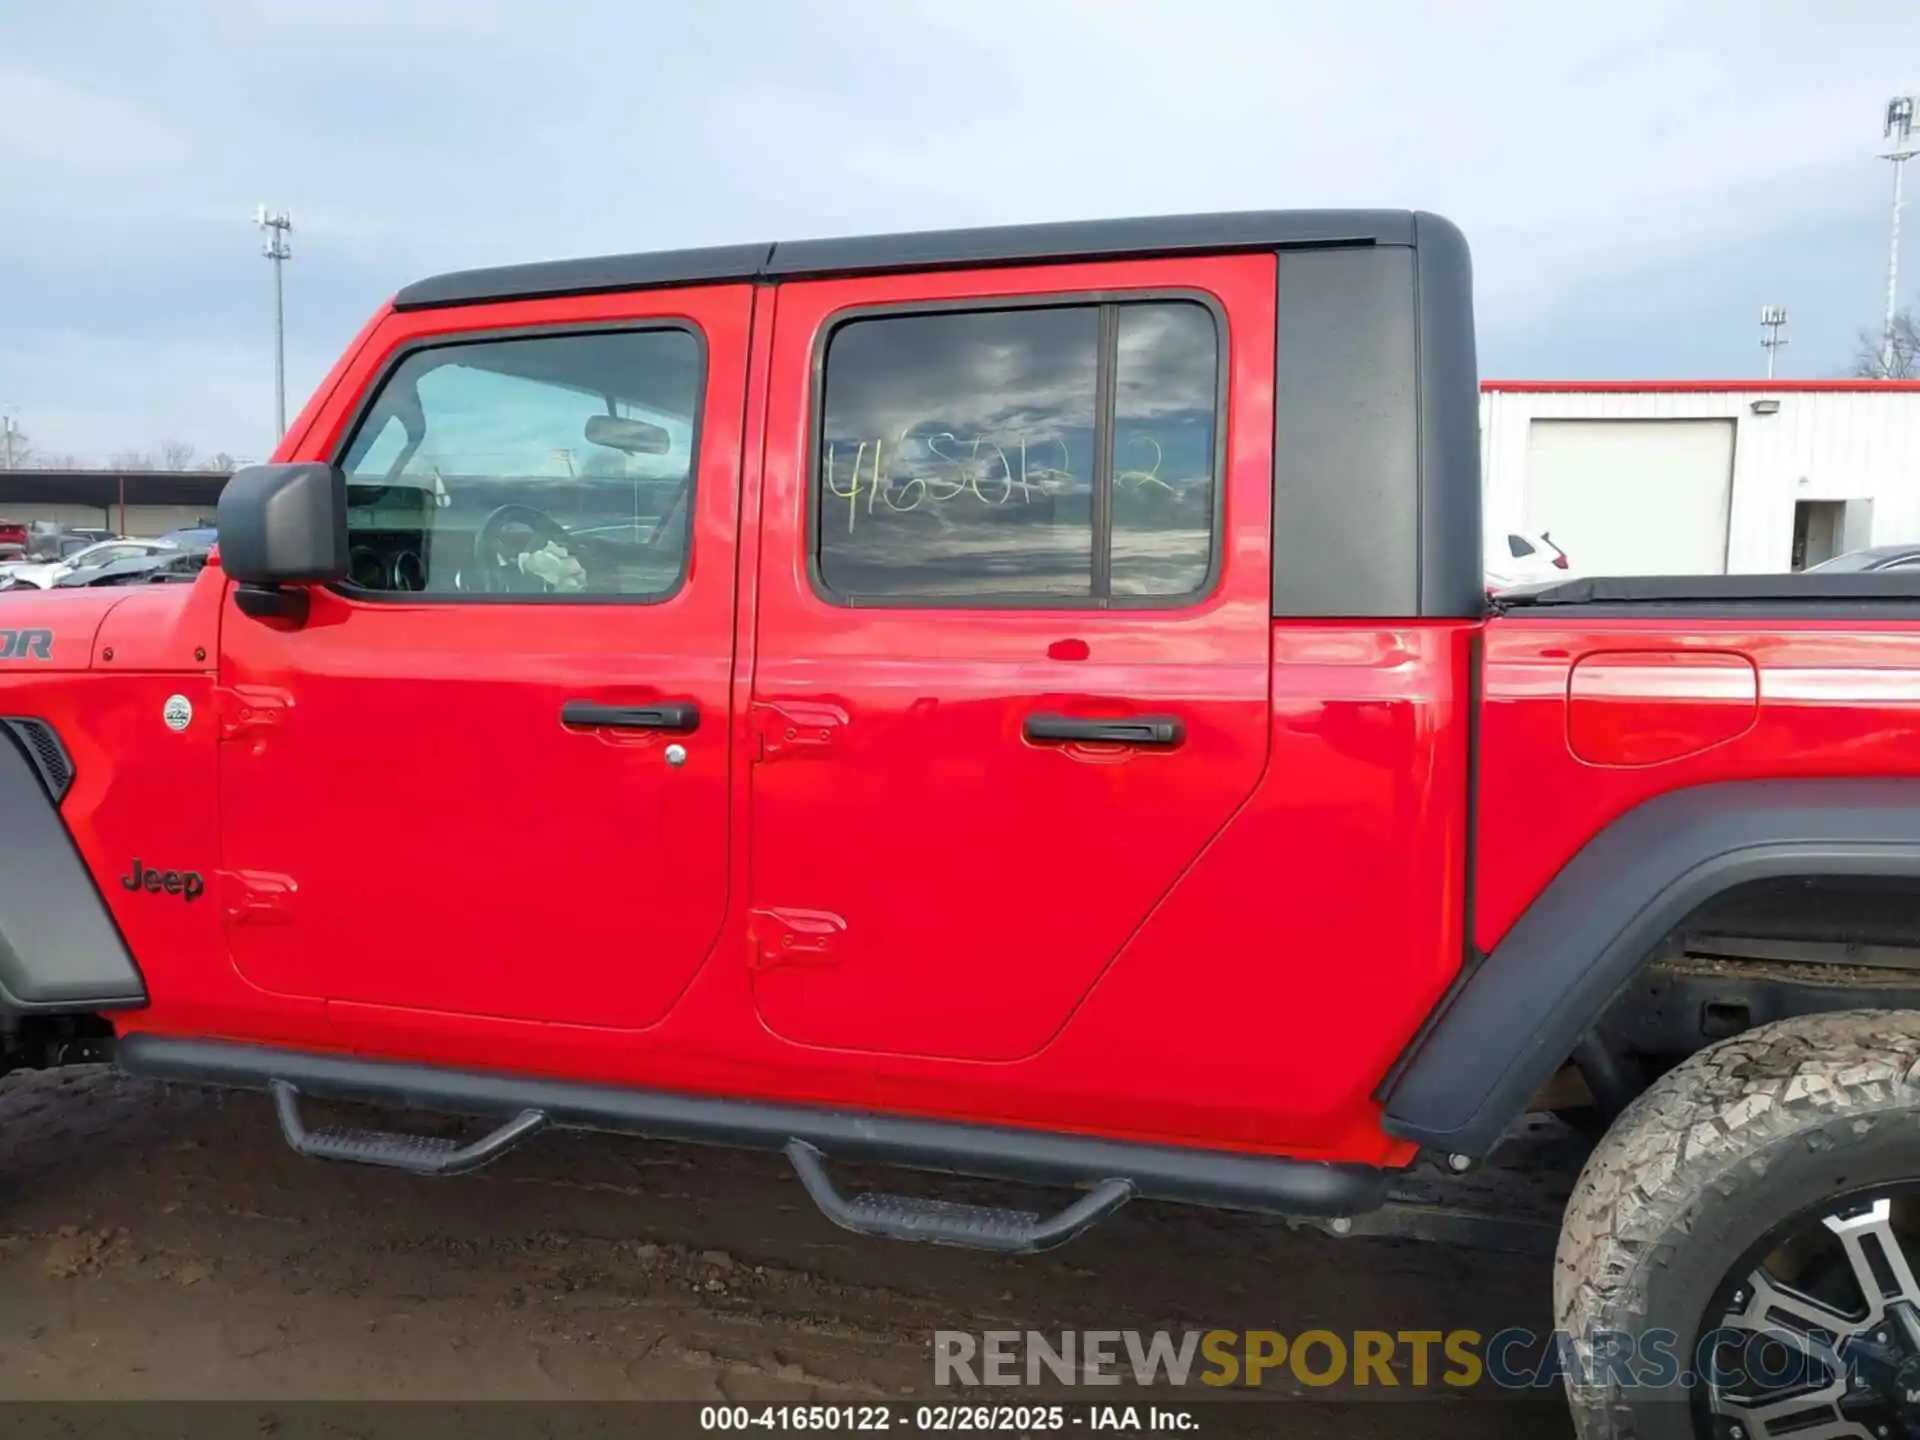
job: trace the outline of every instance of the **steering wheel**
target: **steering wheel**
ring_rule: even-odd
[[[505,504],[490,512],[475,534],[476,573],[482,590],[489,593],[545,593],[550,587],[538,577],[526,574],[518,564],[521,556],[542,551],[548,544],[556,544],[571,555],[575,548],[569,531],[545,512],[523,504]]]

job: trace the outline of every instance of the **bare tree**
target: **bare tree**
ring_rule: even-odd
[[[1893,330],[1892,365],[1887,365],[1884,350],[1884,335],[1879,332],[1861,331],[1848,373],[1853,378],[1876,379],[1897,379],[1920,378],[1920,320],[1910,308],[1896,313]]]
[[[157,448],[160,469],[172,471],[181,471],[190,468],[197,453],[196,447],[191,443],[176,439],[161,440]]]
[[[71,452],[37,455],[35,459],[36,468],[51,470],[79,470],[85,468],[77,455]]]
[[[31,442],[26,433],[16,426],[0,437],[0,466],[13,469],[23,469],[35,463]]]
[[[108,468],[112,470],[134,472],[154,470],[155,466],[153,458],[145,452],[127,451],[114,454],[109,459]]]

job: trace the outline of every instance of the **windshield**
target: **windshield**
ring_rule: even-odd
[[[109,541],[87,544],[66,554],[66,563],[76,566],[98,564],[140,556],[148,552],[151,547],[143,542]]]

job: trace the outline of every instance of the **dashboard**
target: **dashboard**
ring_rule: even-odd
[[[427,589],[428,569],[424,534],[418,530],[373,530],[351,532],[347,583],[356,588],[373,592],[410,593]],[[459,588],[456,584],[440,588]]]

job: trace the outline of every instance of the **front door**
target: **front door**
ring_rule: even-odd
[[[765,468],[752,724],[749,961],[759,1015],[775,1034],[811,1046],[990,1061],[1030,1055],[1057,1033],[1147,916],[1256,786],[1267,761],[1269,677],[1269,520],[1274,258],[1248,255],[786,285],[776,319]],[[1209,956],[1193,956],[1192,984],[1205,985]]]
[[[337,460],[348,471],[352,570],[347,584],[315,589],[308,623],[282,631],[226,608],[220,662],[222,892],[233,959],[246,978],[269,991],[388,1007],[641,1028],[664,1016],[714,946],[726,908],[728,748],[738,474],[751,292],[741,286],[487,307],[484,316],[431,311],[389,317],[340,391],[373,398],[314,427],[337,437],[310,457]]]

